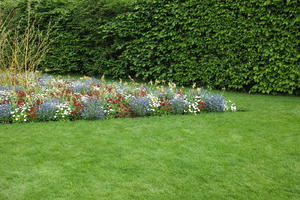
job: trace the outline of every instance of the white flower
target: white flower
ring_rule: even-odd
[[[86,103],[89,99],[89,97],[87,96],[83,96],[82,95],[81,100]]]
[[[232,104],[230,108],[232,109],[230,110],[235,112],[237,109],[236,105],[234,104]]]
[[[100,91],[101,89],[101,88],[94,86],[93,89],[97,91]]]

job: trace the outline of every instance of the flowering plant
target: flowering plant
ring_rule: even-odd
[[[125,82],[108,82],[103,79],[98,79],[86,77],[79,79],[56,78],[51,76],[42,76],[40,77],[35,77],[36,82],[32,83],[31,87],[25,88],[14,86],[0,86],[0,122],[4,123],[15,122],[42,121],[75,120],[85,119],[90,120],[114,118],[127,117],[138,117],[173,114],[198,114],[202,112],[213,112],[236,111],[236,107],[234,103],[225,99],[222,95],[214,94],[208,91],[198,88],[187,89],[177,88],[175,84],[169,83],[168,87],[151,83],[147,85],[134,82],[129,83]]]

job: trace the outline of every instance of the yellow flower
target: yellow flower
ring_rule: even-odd
[[[196,83],[193,83],[192,88],[194,89],[196,87]]]
[[[171,82],[169,82],[168,85],[171,89],[175,89],[176,88],[176,84]]]
[[[101,78],[101,81],[103,82],[107,81],[105,80],[105,76],[104,74]]]
[[[86,76],[84,76],[79,79],[81,80],[91,80],[93,78]]]

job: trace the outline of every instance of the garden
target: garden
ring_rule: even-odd
[[[169,83],[169,86],[157,85],[158,83],[140,84],[133,81],[129,83],[125,82],[106,82],[104,77],[100,80],[95,78],[85,77],[78,79],[57,78],[49,76],[44,76],[38,77],[34,74],[31,74],[30,78],[35,81],[23,88],[19,86],[9,86],[0,88],[0,121],[4,123],[15,122],[45,121],[74,120],[84,119],[89,120],[126,117],[139,117],[174,114],[198,114],[201,112],[213,112],[236,111],[236,105],[219,94],[214,94],[200,88],[191,89],[177,88],[175,83]],[[14,79],[22,80],[22,75]],[[4,79],[6,75],[1,75]],[[14,76],[10,73],[9,76]]]
[[[299,8],[297,0],[254,0],[250,1],[170,0],[2,0],[0,7],[0,199],[36,200],[99,199],[126,200],[139,199],[186,200],[212,199],[300,199],[300,147],[300,115]]]

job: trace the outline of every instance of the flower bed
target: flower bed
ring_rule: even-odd
[[[42,76],[37,78],[26,88],[15,86],[0,86],[0,123],[6,123],[19,122],[42,121],[77,120],[85,119],[90,120],[129,117],[139,117],[163,115],[176,114],[198,114],[202,112],[214,112],[235,111],[236,107],[234,103],[226,99],[221,95],[215,94],[199,88],[187,89],[181,88],[177,88],[175,84],[170,83],[168,87],[150,83],[148,84],[139,84],[135,82],[128,83],[116,82],[108,82],[102,80],[86,77],[79,79],[73,79],[55,78],[51,76]]]

